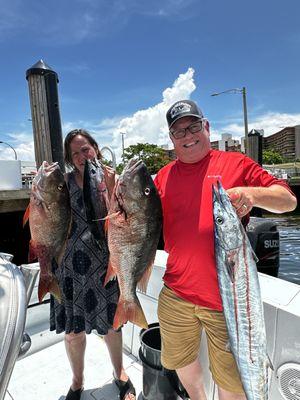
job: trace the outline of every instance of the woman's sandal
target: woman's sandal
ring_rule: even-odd
[[[124,381],[114,378],[114,381],[117,386],[119,390],[119,398],[120,400],[124,400],[128,394],[132,394],[132,395],[136,396],[136,392],[134,387],[129,377],[127,381]]]
[[[77,389],[79,390],[74,391],[70,388],[68,392],[66,398],[65,396],[65,400],[80,400],[82,392],[83,392],[83,388]]]

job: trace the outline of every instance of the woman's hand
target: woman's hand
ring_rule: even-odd
[[[106,184],[109,196],[109,198],[111,197],[115,184],[116,178],[116,174],[114,169],[110,167],[105,165],[103,167],[105,179]]]

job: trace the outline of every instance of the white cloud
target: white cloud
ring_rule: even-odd
[[[300,114],[296,114],[278,113],[270,112],[257,118],[254,122],[249,125],[251,129],[264,129],[265,136],[268,136],[277,132],[283,128],[289,126],[294,126],[300,124]]]
[[[109,118],[103,120],[96,124],[81,121],[73,122],[68,122],[63,125],[63,133],[79,127],[84,128],[91,132],[97,141],[100,148],[108,146],[115,151],[118,163],[121,159],[122,147],[122,141],[121,132],[125,132],[124,139],[125,147],[139,143],[148,143],[161,145],[164,144],[171,144],[168,134],[168,130],[165,115],[168,108],[176,101],[182,99],[188,99],[196,87],[194,81],[194,72],[193,68],[189,68],[185,73],[179,75],[171,87],[164,90],[162,94],[162,101],[146,109],[136,111],[132,116]]]
[[[176,101],[182,99],[188,99],[196,87],[193,79],[194,73],[193,69],[189,68],[186,73],[180,74],[171,87],[164,90],[162,94],[162,100],[161,102],[146,109],[137,111],[131,116],[121,120],[113,133],[113,141],[111,145],[114,149],[120,149],[121,137],[120,132],[125,132],[125,147],[139,143],[151,143],[160,145],[170,143],[165,116],[167,109]],[[120,150],[119,150],[117,156],[120,157]]]
[[[24,131],[20,133],[12,133],[8,134],[8,138],[2,141],[9,143],[15,150],[17,154],[17,158],[20,160],[31,161],[35,159],[34,151],[34,147],[32,134],[25,133]],[[14,152],[10,147],[5,144],[1,144],[0,149],[0,159],[5,160],[14,159]]]
[[[253,129],[264,129],[264,136],[268,136],[273,134],[288,126],[294,126],[300,124],[300,114],[293,114],[269,112],[256,117],[250,121],[249,120],[248,127],[249,132]],[[226,125],[220,130],[218,132],[214,131],[214,140],[219,140],[222,132],[231,133],[235,139],[244,136],[244,124],[232,123],[227,125]]]
[[[106,118],[97,123],[81,120],[67,122],[63,124],[62,129],[65,136],[71,129],[82,128],[87,129],[95,138],[98,141],[100,148],[107,146],[114,150],[117,158],[117,163],[121,161],[122,141],[121,132],[125,132],[124,138],[125,142],[125,147],[139,143],[148,143],[161,145],[168,144],[172,147],[168,134],[168,130],[165,115],[168,108],[176,101],[182,99],[188,99],[196,88],[194,80],[194,69],[190,68],[184,73],[180,74],[171,86],[162,91],[162,101],[153,105],[146,109],[138,110],[132,115],[126,116],[117,116],[113,118]],[[249,123],[249,130],[253,129],[264,129],[265,136],[271,135],[285,127],[300,124],[300,114],[293,114],[268,112],[255,118],[250,118]],[[19,159],[24,160],[34,160],[33,138],[31,133],[23,132],[12,133],[7,136],[7,141],[16,149]],[[211,140],[219,140],[222,132],[231,133],[234,138],[239,138],[244,135],[244,126],[242,122],[231,120],[231,123],[225,124],[222,128],[217,130],[211,125]],[[13,158],[13,151],[3,145],[0,148],[0,159],[9,159]]]

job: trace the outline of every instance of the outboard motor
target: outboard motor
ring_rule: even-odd
[[[279,268],[279,258],[280,254],[279,249],[279,234],[276,223],[273,221],[262,218],[251,217],[248,225],[246,230],[251,244],[254,251],[258,259],[257,267],[258,271],[272,276],[277,277]]]

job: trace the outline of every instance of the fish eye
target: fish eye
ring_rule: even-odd
[[[63,188],[65,186],[63,184],[59,184],[57,187],[57,188],[60,192]]]
[[[216,219],[216,223],[220,225],[223,224],[224,220],[221,216],[217,216]]]
[[[149,195],[151,190],[150,189],[148,186],[147,188],[145,188],[144,192],[147,197]]]

